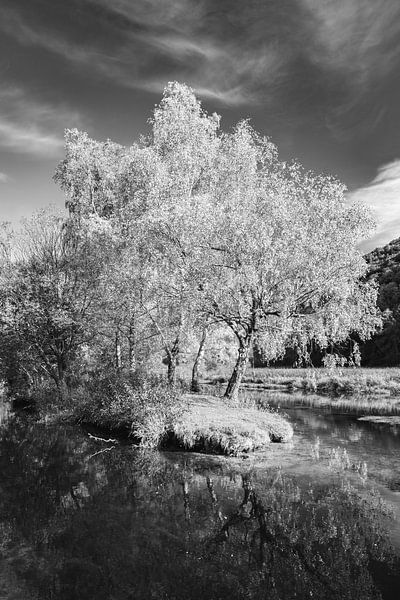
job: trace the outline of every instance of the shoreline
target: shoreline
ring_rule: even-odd
[[[188,394],[182,396],[183,409],[174,421],[166,425],[158,440],[148,439],[140,435],[139,424],[126,420],[116,420],[117,425],[113,426],[109,421],[102,421],[101,415],[97,420],[86,418],[74,409],[55,410],[38,416],[40,421],[57,424],[61,423],[82,426],[87,432],[98,433],[128,441],[139,446],[164,450],[178,449],[189,452],[235,456],[269,448],[270,443],[286,443],[293,437],[293,427],[284,416],[266,407],[258,406],[254,403],[244,402],[229,402],[222,398],[206,394]],[[154,412],[154,419],[159,416]]]
[[[395,402],[400,401],[400,368],[395,367],[387,368],[374,368],[362,367],[329,369],[308,367],[308,368],[265,367],[252,370],[248,369],[242,381],[241,388],[241,393],[248,391],[261,391],[293,393],[312,394],[334,398],[346,397],[350,399],[363,395],[387,398],[393,398]],[[227,376],[216,375],[203,380],[204,385],[223,386],[228,382]]]
[[[188,394],[183,397],[188,403],[188,408],[174,425],[171,440],[184,450],[231,455],[235,455],[267,448],[270,443],[286,443],[293,437],[293,428],[289,422],[284,416],[263,407],[257,407],[254,403],[232,402],[206,394]]]

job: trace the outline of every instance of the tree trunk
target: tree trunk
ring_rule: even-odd
[[[167,376],[169,385],[174,386],[175,386],[176,382],[176,375],[177,357],[171,354],[168,357],[168,369]]]
[[[121,355],[122,357],[121,345],[119,329],[117,329],[115,333],[115,366],[117,371],[120,371],[122,367],[122,360]]]
[[[64,381],[65,370],[65,366],[64,362],[63,357],[58,356],[57,359],[57,377],[60,384]]]
[[[248,359],[252,341],[252,332],[243,339],[241,339],[238,351],[238,358],[225,392],[224,397],[235,400],[237,399],[242,378],[245,371]]]
[[[168,384],[174,387],[176,383],[176,369],[178,362],[178,358],[180,350],[180,341],[179,336],[177,336],[170,350],[167,350],[168,360]]]
[[[193,367],[192,371],[191,390],[193,392],[200,392],[199,379],[199,366],[204,356],[206,339],[207,339],[207,331],[208,329],[206,325],[203,330],[202,335],[199,346],[198,351]]]
[[[65,380],[66,364],[64,356],[57,356],[57,367],[54,379],[57,387],[57,391],[59,398],[61,401],[65,400],[68,396],[68,388]]]
[[[135,323],[135,319],[133,316],[129,326],[128,345],[129,370],[132,374],[136,369],[136,346]]]

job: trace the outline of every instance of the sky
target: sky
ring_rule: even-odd
[[[0,0],[0,221],[15,221],[50,203],[63,206],[65,199],[51,178],[63,154],[63,129],[77,127],[98,140],[110,139],[128,145],[148,130],[148,121],[169,80],[191,85],[207,111],[222,115],[221,129],[229,130],[239,119],[250,118],[253,127],[276,142],[283,160],[296,158],[308,169],[333,174],[348,186],[348,200],[357,199],[371,206],[377,221],[376,233],[361,246],[366,251],[400,236],[400,0]]]

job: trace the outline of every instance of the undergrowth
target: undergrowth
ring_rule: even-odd
[[[73,393],[73,415],[76,422],[94,425],[108,430],[127,434],[144,447],[157,447],[161,445],[167,433],[184,410],[184,404],[178,391],[169,387],[162,378],[137,373],[129,376],[122,376],[113,374],[91,380]]]

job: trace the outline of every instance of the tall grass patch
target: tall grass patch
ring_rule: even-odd
[[[177,390],[172,388],[161,378],[138,373],[132,376],[109,375],[89,382],[74,394],[73,411],[76,422],[94,425],[113,432],[125,434],[145,447],[159,447],[176,420],[180,418],[185,406],[180,394]]]
[[[235,455],[266,447],[272,442],[288,442],[293,435],[293,429],[289,422],[281,415],[269,410],[261,410],[245,402],[234,403],[210,396],[202,395],[200,396],[188,396],[188,408],[174,424],[170,440],[178,446],[188,450],[229,455]]]

